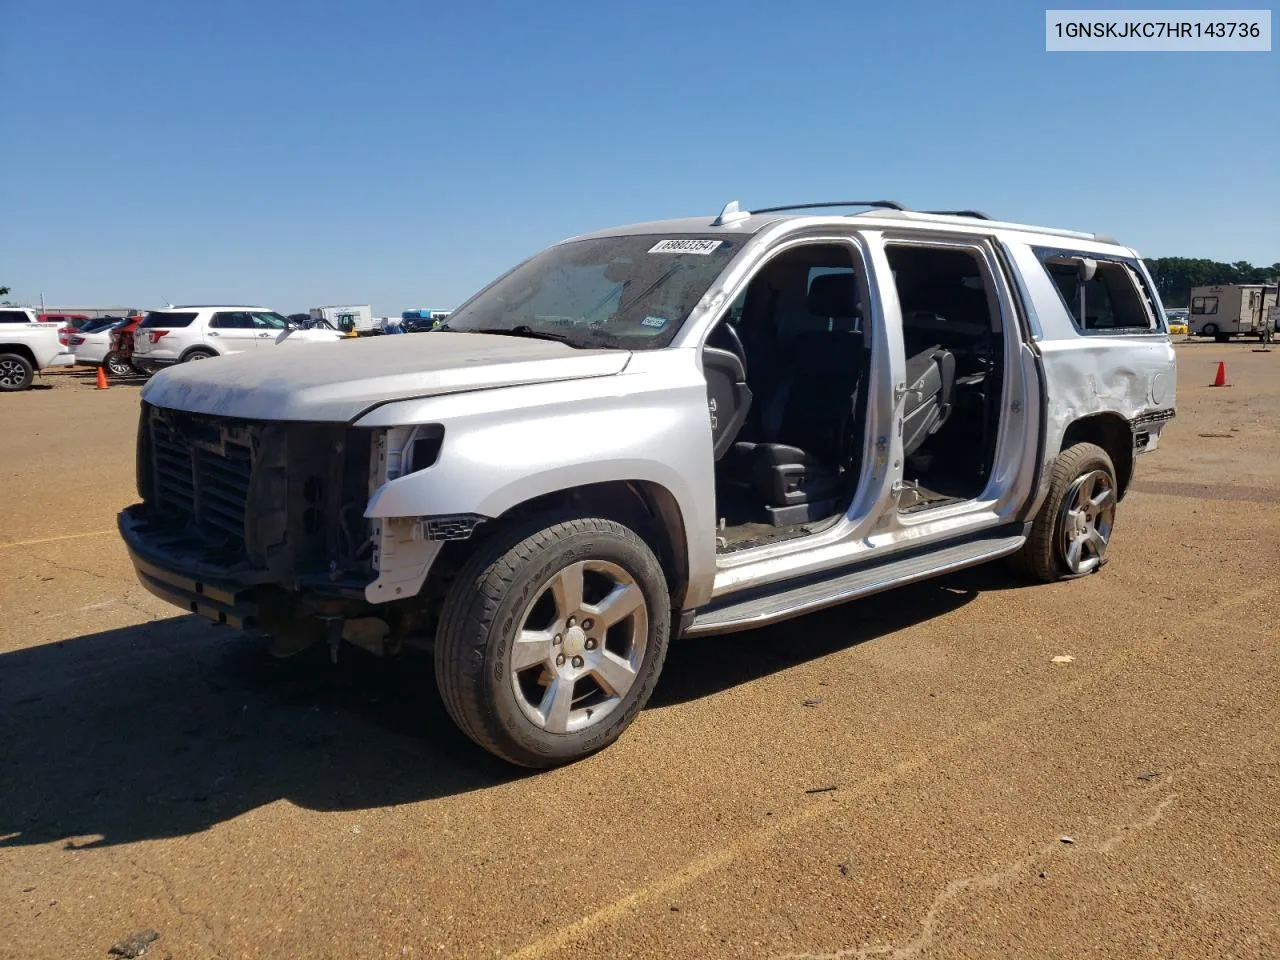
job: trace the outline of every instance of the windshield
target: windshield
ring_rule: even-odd
[[[651,349],[664,346],[672,340],[701,297],[740,248],[743,240],[712,236],[639,235],[573,241],[548,248],[492,284],[459,309],[451,313],[441,329],[448,331],[507,332],[560,339],[576,347],[618,347],[628,349]]]

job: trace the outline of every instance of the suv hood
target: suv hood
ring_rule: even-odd
[[[499,387],[620,374],[630,358],[630,351],[612,349],[580,350],[558,342],[498,335],[438,331],[421,334],[396,335],[308,344],[295,349],[266,348],[168,368],[155,375],[142,392],[143,399],[156,406],[189,412],[249,419],[349,422],[371,407],[384,402]]]

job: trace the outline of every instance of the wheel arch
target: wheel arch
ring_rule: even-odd
[[[652,550],[665,571],[674,609],[679,609],[689,584],[688,543],[684,519],[675,495],[661,484],[647,480],[612,480],[571,487],[532,497],[513,505],[497,517],[482,524],[472,540],[450,544],[447,556],[442,554],[440,566],[442,573],[460,567],[479,540],[508,525],[535,516],[574,513],[612,520],[633,530]]]
[[[34,369],[39,369],[39,365],[33,352],[27,344],[20,343],[8,344],[0,343],[0,354],[8,353],[19,356],[28,361]]]
[[[190,346],[180,354],[178,363],[185,362],[194,354],[206,354],[213,358],[221,355],[218,350],[213,347],[206,344],[201,343]]]
[[[1108,453],[1116,470],[1117,501],[1124,498],[1133,473],[1134,462],[1132,429],[1125,417],[1113,412],[1104,412],[1083,417],[1072,422],[1064,432],[1060,453],[1079,443],[1092,443],[1100,447]]]

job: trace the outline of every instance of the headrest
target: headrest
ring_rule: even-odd
[[[812,315],[831,318],[851,318],[859,315],[856,275],[850,274],[825,274],[814,278],[811,283],[808,295],[808,310]]]

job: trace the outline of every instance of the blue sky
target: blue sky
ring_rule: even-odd
[[[417,306],[453,306],[512,263],[565,236],[616,223],[715,212],[730,198],[748,207],[811,200],[884,197],[922,208],[968,206],[1009,219],[1108,232],[1151,256],[1180,255],[1269,263],[1280,260],[1280,53],[1049,54],[1044,51],[1044,4],[853,2],[439,3],[404,0],[233,0],[212,4],[149,0],[7,4],[0,62],[0,125],[6,145],[1,183],[0,279],[15,300],[152,305],[162,301],[257,301],[290,312],[326,302],[371,302],[379,314]]]

